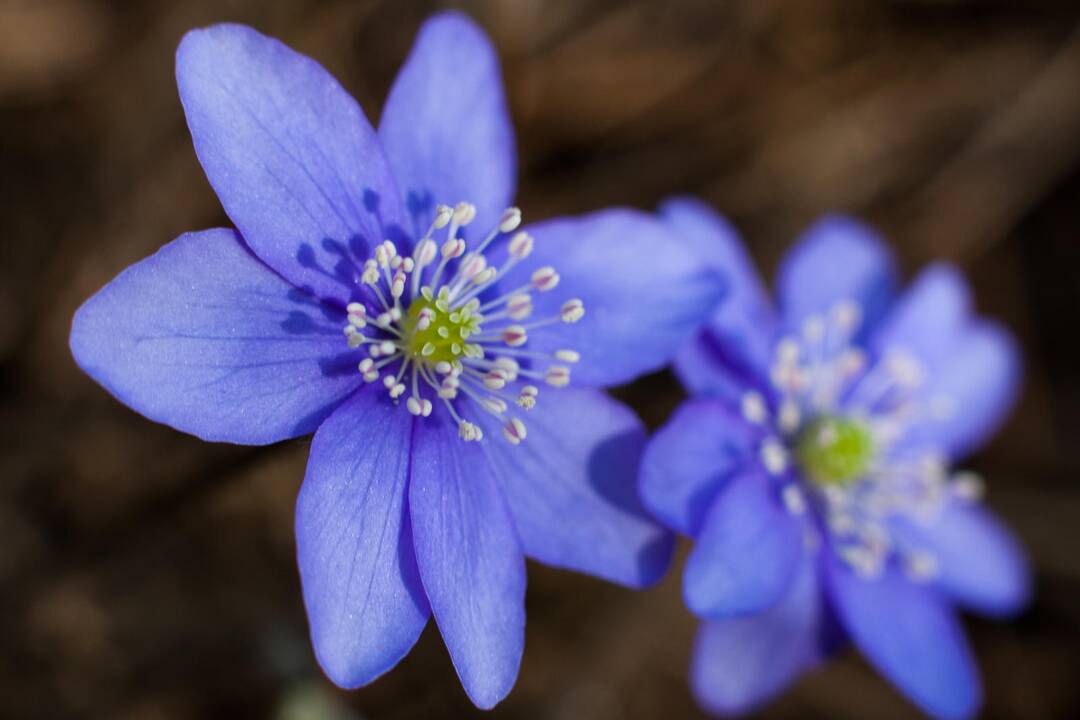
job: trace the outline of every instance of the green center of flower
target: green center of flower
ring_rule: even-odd
[[[803,471],[817,485],[847,485],[864,475],[874,460],[875,452],[874,441],[868,426],[859,420],[825,415],[811,422],[800,435],[796,445],[796,456]]]
[[[444,293],[435,298],[428,290],[420,295],[409,305],[403,324],[407,352],[415,358],[423,358],[431,363],[450,362],[466,357],[471,357],[476,347],[468,342],[469,337],[479,332],[482,318],[476,311],[476,303],[470,303],[458,308],[450,308]]]

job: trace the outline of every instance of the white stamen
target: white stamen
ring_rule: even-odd
[[[783,473],[788,467],[788,460],[787,453],[781,443],[774,438],[770,438],[763,442],[760,448],[760,456],[765,469],[772,475],[777,476]]]
[[[529,256],[534,248],[534,241],[532,237],[529,233],[523,231],[514,235],[509,244],[509,251],[512,257],[520,260]]]
[[[549,266],[533,271],[527,284],[482,303],[479,298],[512,267],[531,255],[535,240],[526,232],[516,232],[508,241],[509,256],[498,268],[490,265],[482,251],[502,233],[515,233],[523,220],[519,208],[506,208],[496,225],[468,253],[465,239],[458,237],[458,230],[476,218],[476,207],[464,201],[453,207],[437,205],[428,231],[416,241],[409,256],[400,255],[393,241],[385,240],[373,248],[372,256],[365,261],[358,282],[368,286],[379,310],[371,313],[363,302],[349,302],[342,331],[350,348],[368,347],[367,356],[357,362],[357,370],[366,383],[380,380],[395,403],[405,397],[405,409],[414,416],[425,417],[433,412],[432,398],[439,398],[458,427],[459,435],[466,441],[482,440],[483,430],[457,412],[467,404],[501,418],[506,439],[517,445],[525,438],[525,423],[508,415],[509,400],[526,411],[536,406],[538,387],[518,382],[542,379],[554,386],[566,385],[570,378],[569,368],[552,362],[574,363],[580,356],[571,349],[541,352],[524,348],[532,331],[558,322],[578,322],[584,315],[584,304],[576,298],[563,303],[558,314],[535,323],[501,325],[493,320],[521,321],[533,313],[532,290],[549,291],[559,284],[559,274]],[[518,360],[528,358],[529,368],[522,369]],[[444,271],[453,275],[449,280],[441,281]]]
[[[436,208],[435,219],[432,226],[436,229],[442,229],[451,221],[454,212],[453,209],[448,206],[440,203]]]
[[[531,283],[533,287],[542,292],[549,291],[558,285],[560,278],[555,269],[549,266],[545,266],[535,271],[531,277]]]
[[[797,484],[788,484],[783,487],[782,492],[782,498],[786,509],[793,515],[801,515],[805,513],[807,509],[807,501],[805,496]]]
[[[585,310],[583,302],[579,299],[571,299],[563,304],[560,311],[560,317],[564,323],[575,323],[585,316]]]
[[[498,227],[499,231],[505,233],[513,231],[520,225],[522,216],[520,209],[516,207],[510,207],[504,211]]]
[[[526,429],[524,423],[517,418],[510,418],[503,428],[503,432],[506,439],[513,445],[518,445],[526,436]]]
[[[520,325],[512,325],[505,328],[502,332],[501,336],[503,341],[510,347],[518,347],[524,344],[527,340],[527,333],[524,327]]]
[[[554,387],[562,387],[567,385],[570,380],[570,369],[566,367],[554,365],[548,368],[545,374],[545,379],[546,383]]]
[[[538,393],[538,388],[531,385],[527,385],[522,388],[516,402],[518,405],[526,410],[530,410],[535,406]]]
[[[763,424],[768,417],[768,411],[763,396],[759,393],[755,391],[749,391],[743,394],[741,401],[741,409],[743,417],[750,423],[758,425]]]
[[[452,218],[455,223],[460,226],[465,226],[472,222],[476,215],[476,207],[470,203],[462,202],[455,207]]]

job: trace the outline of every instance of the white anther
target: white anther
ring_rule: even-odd
[[[497,273],[497,269],[494,267],[487,267],[487,268],[478,273],[472,278],[472,282],[477,285],[481,285],[489,282],[494,278]]]
[[[374,362],[371,358],[365,358],[358,363],[358,368],[361,373],[365,373],[369,371],[373,368]]]
[[[530,234],[524,231],[515,234],[509,242],[509,252],[514,258],[523,259],[530,255],[534,246],[534,240]]]
[[[455,208],[453,214],[453,218],[456,223],[461,226],[466,226],[476,217],[476,207],[470,203],[464,202],[460,202]]]
[[[388,311],[392,321],[397,321],[401,320],[402,314],[400,307],[395,306]]]
[[[427,329],[431,324],[435,317],[435,312],[428,307],[424,307],[417,316],[417,329],[422,331]]]
[[[527,334],[525,328],[520,325],[510,325],[503,330],[501,335],[503,342],[512,347],[517,347],[523,345],[527,340]]]
[[[760,458],[766,470],[774,476],[782,474],[788,468],[788,459],[786,451],[779,441],[773,438],[765,440],[761,445],[760,450]]]
[[[498,228],[500,232],[506,233],[514,230],[520,225],[522,217],[520,209],[516,207],[509,207],[502,214]]]
[[[488,389],[495,390],[501,389],[506,386],[507,379],[506,374],[500,369],[496,368],[487,372],[483,377],[483,383]]]
[[[821,425],[814,440],[820,448],[827,448],[833,445],[838,440],[838,432],[834,423],[830,421],[824,421]]]
[[[915,357],[906,351],[898,349],[888,351],[884,359],[885,365],[892,378],[900,385],[907,388],[916,388],[922,384],[924,377],[921,365]]]
[[[495,366],[503,372],[508,382],[511,382],[517,379],[520,369],[519,363],[511,357],[500,356],[494,360]]]
[[[882,561],[866,548],[857,545],[842,547],[839,553],[842,560],[859,576],[865,579],[871,579],[880,576]]]
[[[397,379],[392,375],[387,375],[384,379],[383,383],[386,388],[391,389],[398,383]]]
[[[805,495],[799,486],[793,484],[788,484],[783,487],[781,494],[783,502],[787,511],[793,515],[801,515],[805,513],[807,509],[807,503]]]
[[[827,524],[831,532],[837,535],[846,535],[852,532],[855,527],[855,522],[851,515],[845,512],[830,513],[827,519]]]
[[[371,370],[362,374],[363,380],[367,383],[371,383],[378,379],[380,373],[376,370]]]
[[[421,407],[422,411],[421,413],[423,417],[429,417],[433,409],[433,405],[430,400],[426,399],[421,399]]]
[[[519,320],[528,317],[532,311],[532,305],[531,296],[527,294],[518,294],[510,297],[507,302],[507,310],[508,314],[512,319]]]
[[[378,315],[375,319],[375,324],[379,327],[384,329],[389,327],[392,323],[392,318],[388,312],[383,312]]]
[[[375,285],[379,282],[380,276],[376,262],[373,260],[368,260],[365,263],[361,276],[361,280],[364,284],[371,285]]]
[[[782,432],[786,434],[792,434],[799,428],[801,421],[801,413],[800,408],[797,402],[788,398],[782,402],[779,409],[778,418],[778,423]]]
[[[841,371],[845,377],[850,378],[860,373],[866,366],[866,357],[864,352],[854,348],[850,348],[843,353],[839,360]]]
[[[583,317],[585,313],[585,309],[582,301],[576,298],[566,301],[562,306],[560,312],[560,317],[564,323],[575,323]]]
[[[429,238],[421,241],[414,252],[415,266],[421,268],[433,262],[438,252],[437,244]]]
[[[556,365],[549,366],[545,373],[545,382],[554,387],[563,387],[569,384],[571,371],[568,367]]]
[[[397,270],[403,267],[404,261],[401,256],[394,256],[390,262],[391,269]]]
[[[791,337],[784,337],[777,343],[776,350],[776,356],[779,363],[783,365],[793,365],[798,362],[800,354],[800,345],[798,341]]]
[[[464,253],[466,246],[464,240],[459,238],[455,238],[446,241],[441,248],[441,254],[444,258],[451,259],[458,258]]]
[[[471,253],[462,261],[461,272],[462,276],[466,279],[472,279],[486,269],[487,263],[486,258],[481,254]]]
[[[452,365],[447,361],[440,361],[435,364],[435,370],[440,374],[446,375],[450,373],[452,369]]]
[[[410,396],[406,402],[406,406],[409,412],[415,416],[418,416],[422,414],[422,405],[419,399],[415,396]]]
[[[554,351],[554,357],[563,362],[572,363],[570,364],[577,363],[580,359],[580,354],[576,351],[568,349],[562,349]]]
[[[485,398],[481,401],[484,406],[495,415],[501,415],[506,412],[508,405],[498,397],[490,396]]]
[[[532,385],[528,385],[521,388],[516,404],[526,410],[530,410],[535,406],[538,393],[538,388]]]
[[[406,277],[405,273],[399,270],[395,275],[391,287],[391,295],[395,298],[399,298],[403,295]]]
[[[974,472],[968,471],[962,471],[954,474],[949,485],[953,495],[963,500],[970,502],[976,502],[982,499],[985,494],[985,484],[981,476]]]
[[[396,349],[395,345],[392,341],[386,340],[379,344],[380,352],[384,355],[390,355],[394,353]]]
[[[404,394],[406,390],[406,386],[402,383],[398,383],[390,389],[389,395],[393,399],[398,399]]]
[[[348,328],[353,330],[353,332],[347,334],[347,344],[350,349],[354,349],[362,345],[365,340],[365,336],[361,333],[357,332],[352,326],[348,326]]]
[[[526,436],[526,428],[523,422],[517,418],[510,418],[504,426],[503,431],[505,437],[512,445],[518,445]]]
[[[832,307],[833,322],[837,328],[846,333],[850,333],[857,328],[861,320],[861,310],[859,305],[853,301],[849,300],[842,300]]]
[[[482,439],[483,434],[480,428],[474,424],[467,421],[461,421],[459,424],[459,436],[466,441],[478,441]]]
[[[742,395],[741,402],[741,411],[743,416],[748,422],[759,425],[764,423],[768,416],[768,409],[762,395],[755,391],[748,391]]]
[[[388,267],[391,261],[396,255],[396,247],[391,240],[386,240],[376,248],[375,257],[376,261],[380,267]]]
[[[365,327],[367,323],[367,315],[366,307],[360,303],[354,302],[347,305],[347,316],[350,326],[361,328]]]
[[[415,268],[415,261],[411,257],[407,257],[402,259],[401,264],[401,269],[406,273],[411,273]]]
[[[904,555],[904,568],[908,577],[914,581],[919,582],[925,582],[933,579],[938,575],[939,569],[939,565],[937,560],[932,554],[922,551],[916,551]]]
[[[560,277],[553,267],[545,266],[535,270],[531,277],[531,283],[533,287],[542,292],[551,290],[559,284]]]
[[[445,204],[438,204],[435,209],[435,216],[433,222],[433,227],[436,229],[440,229],[446,226],[452,218],[454,210]]]

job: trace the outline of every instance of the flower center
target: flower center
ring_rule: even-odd
[[[845,417],[824,415],[814,420],[800,433],[795,446],[795,454],[801,468],[810,480],[822,486],[835,485],[841,486],[848,485],[860,478],[870,469],[875,456],[875,444],[869,427],[862,421]]]
[[[480,440],[485,436],[479,425],[462,417],[466,401],[501,420],[504,438],[516,446],[527,436],[524,422],[510,409],[512,404],[525,412],[534,406],[540,390],[526,381],[542,381],[556,388],[568,384],[571,373],[567,365],[578,361],[578,353],[567,348],[547,354],[526,349],[529,331],[559,322],[572,323],[584,316],[584,304],[576,298],[565,302],[556,316],[518,325],[533,313],[532,292],[548,292],[559,284],[559,274],[550,266],[534,270],[526,284],[494,297],[494,285],[531,253],[534,240],[527,232],[517,232],[507,242],[507,258],[500,267],[490,266],[483,252],[498,236],[515,231],[522,220],[518,208],[506,209],[499,222],[471,252],[457,231],[474,220],[476,208],[465,202],[453,207],[438,205],[431,226],[409,256],[399,255],[393,242],[385,240],[365,263],[359,281],[369,289],[369,302],[350,302],[344,331],[350,348],[368,346],[369,355],[357,367],[366,383],[381,378],[393,401],[406,397],[406,407],[412,414],[426,417],[432,413],[435,402],[442,402],[459,427],[459,435],[466,441]],[[439,246],[432,235],[446,228],[446,240]]]
[[[746,421],[761,428],[760,460],[783,504],[794,516],[812,512],[817,522],[804,524],[808,546],[816,547],[824,534],[836,555],[861,577],[877,577],[895,557],[914,580],[933,578],[937,559],[925,549],[894,536],[891,521],[893,517],[930,518],[951,500],[977,501],[982,483],[970,473],[948,473],[945,458],[932,447],[912,447],[901,441],[917,423],[932,422],[953,411],[950,398],[925,394],[925,372],[915,357],[901,348],[888,348],[872,359],[854,343],[862,312],[856,303],[841,301],[824,314],[809,317],[798,331],[779,340],[770,370],[770,397],[751,389],[741,397],[741,412]]]
[[[403,323],[406,352],[415,359],[422,358],[431,363],[452,362],[465,354],[469,346],[467,339],[480,331],[483,316],[476,312],[478,301],[470,303],[459,309],[451,311],[445,292],[441,298],[420,296],[410,304]],[[426,323],[420,318],[427,318]]]

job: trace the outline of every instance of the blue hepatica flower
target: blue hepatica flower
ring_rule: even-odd
[[[739,714],[771,698],[849,637],[871,663],[925,712],[940,717],[965,717],[977,710],[981,694],[977,671],[954,609],[957,605],[997,617],[1018,611],[1029,596],[1029,579],[1021,549],[995,518],[978,504],[980,481],[970,473],[949,473],[948,466],[988,438],[1013,402],[1019,382],[1019,355],[1012,339],[1001,327],[973,316],[968,288],[959,272],[941,264],[925,270],[904,294],[894,298],[897,274],[891,255],[870,229],[843,217],[826,217],[811,228],[789,254],[780,269],[774,307],[733,232],[709,209],[686,199],[667,204],[666,217],[708,262],[730,271],[728,300],[676,360],[676,371],[695,398],[685,404],[651,442],[641,466],[643,502],[668,526],[695,539],[682,579],[686,605],[703,620],[692,660],[692,687],[702,705],[719,714]]]
[[[402,659],[433,614],[466,691],[477,706],[491,707],[507,694],[516,677],[523,647],[525,556],[636,588],[656,581],[670,560],[671,535],[653,522],[638,501],[635,480],[645,432],[633,413],[597,389],[661,367],[709,316],[718,298],[715,280],[654,216],[622,209],[545,222],[521,232],[521,213],[511,205],[515,182],[514,138],[494,50],[480,29],[460,14],[430,19],[392,88],[377,132],[343,88],[316,62],[245,26],[221,25],[187,34],[177,53],[177,80],[198,158],[237,231],[218,229],[186,234],[125,271],[88,301],[75,315],[70,346],[79,365],[120,400],[149,418],[208,440],[260,445],[316,432],[295,516],[299,567],[316,656],[329,677],[344,688],[365,685]]]

